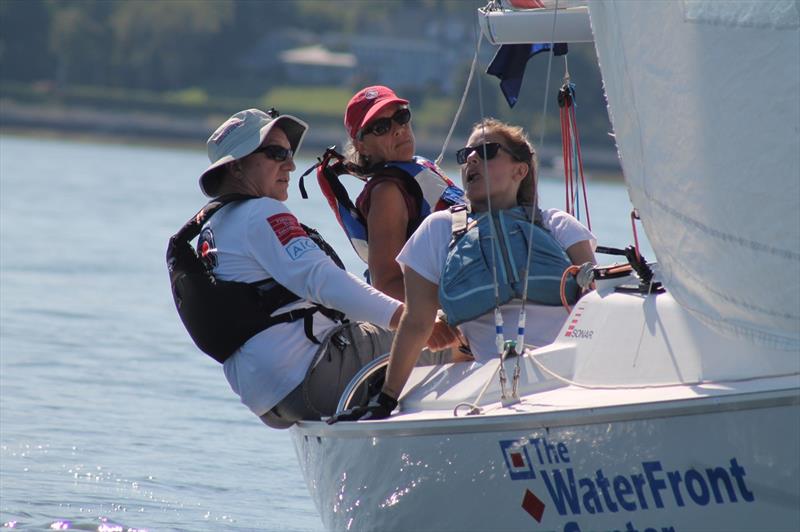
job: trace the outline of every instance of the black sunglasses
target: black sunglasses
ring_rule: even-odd
[[[264,153],[266,157],[272,160],[282,162],[289,158],[292,158],[294,153],[292,149],[287,148],[277,145],[269,145],[256,149],[251,153]]]
[[[493,159],[501,149],[506,152],[519,161],[519,157],[506,147],[496,142],[492,142],[470,147],[467,147],[457,150],[456,155],[457,164],[465,164],[469,156],[474,152],[482,159],[489,160]]]
[[[363,140],[363,137],[368,134],[373,134],[376,136],[381,136],[390,131],[392,126],[391,122],[393,121],[402,126],[408,123],[411,119],[411,111],[407,108],[401,108],[390,117],[386,117],[378,119],[363,128],[357,134],[358,140]]]

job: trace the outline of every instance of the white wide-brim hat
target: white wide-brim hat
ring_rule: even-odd
[[[308,129],[308,125],[301,120],[291,115],[268,114],[257,109],[249,109],[236,113],[217,128],[207,141],[208,156],[211,164],[199,178],[199,185],[203,193],[209,197],[214,198],[219,187],[221,174],[220,169],[225,164],[242,158],[250,154],[260,146],[273,127],[277,125],[286,133],[292,151],[296,154]]]

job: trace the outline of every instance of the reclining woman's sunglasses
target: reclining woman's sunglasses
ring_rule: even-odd
[[[381,136],[390,131],[392,126],[391,122],[393,121],[402,126],[408,123],[411,119],[411,111],[407,108],[401,108],[390,117],[386,117],[378,119],[363,128],[357,133],[358,140],[363,140],[364,135],[373,134],[376,136]]]
[[[277,145],[267,145],[253,151],[252,153],[264,153],[267,158],[278,162],[282,162],[289,158],[293,158],[293,151],[294,150]]]
[[[470,147],[467,147],[457,150],[456,155],[457,164],[465,164],[469,156],[474,152],[482,159],[490,160],[494,158],[501,149],[509,154],[516,160],[521,161],[521,159],[513,152],[499,143],[496,142],[492,142]]]

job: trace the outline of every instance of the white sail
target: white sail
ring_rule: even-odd
[[[685,0],[669,2],[590,2],[590,17],[620,157],[632,201],[639,211],[666,284],[677,301],[717,331],[780,349],[800,350],[800,15],[797,1]]]

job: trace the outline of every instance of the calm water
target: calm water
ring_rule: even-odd
[[[0,136],[0,523],[24,530],[67,528],[85,530],[321,530],[321,523],[307,493],[288,433],[265,428],[229,389],[219,366],[192,345],[173,308],[164,261],[165,242],[204,202],[195,181],[207,164],[203,151],[85,143]],[[593,228],[601,244],[623,246],[631,241],[627,193],[622,183],[589,182]],[[343,257],[351,271],[362,271],[313,180],[308,185],[312,200],[301,200],[293,182],[289,205],[306,224],[318,227]],[[563,186],[556,181],[542,181],[543,205],[562,206]],[[298,161],[299,170],[310,166],[311,161]]]

